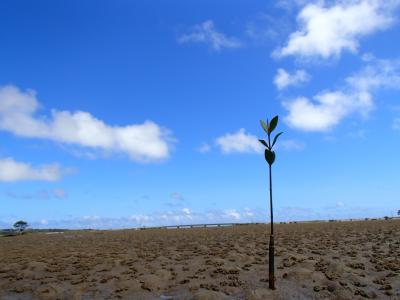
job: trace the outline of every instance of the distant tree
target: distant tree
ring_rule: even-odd
[[[15,222],[13,226],[17,231],[18,229],[19,234],[23,234],[21,233],[29,226],[28,223],[22,220]]]
[[[399,217],[400,215],[400,211],[399,209],[397,213],[398,215]]]
[[[269,253],[269,289],[275,289],[274,258],[274,230],[273,211],[272,188],[272,165],[275,160],[275,152],[272,150],[278,138],[283,132],[278,133],[271,142],[271,134],[277,126],[278,122],[278,116],[274,116],[269,123],[269,121],[265,122],[262,119],[260,122],[263,129],[267,134],[267,140],[259,139],[260,143],[265,147],[264,155],[269,167],[269,189],[270,211],[270,224],[271,228],[270,230]]]

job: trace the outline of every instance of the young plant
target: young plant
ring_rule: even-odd
[[[19,234],[21,235],[24,230],[28,227],[28,223],[24,221],[21,220],[16,222],[15,221],[14,225],[13,225],[16,230],[18,230]]]
[[[275,160],[275,153],[273,150],[278,138],[283,132],[278,133],[273,139],[271,144],[271,134],[275,129],[278,123],[278,116],[274,116],[269,123],[269,121],[265,122],[262,119],[260,122],[263,129],[267,134],[267,141],[261,139],[259,140],[265,147],[264,155],[269,167],[269,185],[270,207],[270,228],[269,255],[269,289],[275,289],[274,260],[274,238],[273,215],[272,187],[272,165]]]

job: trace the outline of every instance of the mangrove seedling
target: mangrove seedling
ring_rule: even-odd
[[[260,122],[263,129],[267,134],[267,140],[260,139],[259,141],[262,143],[265,148],[264,155],[269,167],[269,188],[270,210],[270,229],[269,252],[269,289],[275,289],[274,260],[274,242],[273,211],[272,188],[272,166],[275,160],[275,153],[273,149],[276,143],[278,138],[283,132],[276,134],[271,143],[271,134],[277,126],[278,122],[278,116],[274,116],[269,123],[269,121],[265,122],[262,119]]]

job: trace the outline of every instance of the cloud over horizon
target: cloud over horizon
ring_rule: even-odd
[[[252,208],[245,207],[240,209],[236,208],[219,209],[202,211],[194,211],[188,207],[184,207],[179,209],[163,211],[119,217],[104,217],[96,215],[88,215],[74,218],[53,220],[51,219],[41,218],[37,220],[26,220],[32,228],[86,229],[117,229],[162,226],[196,224],[237,223],[253,223],[251,222],[265,223],[269,222],[268,210],[264,208]],[[280,222],[322,220],[337,219],[363,219],[366,217],[381,217],[396,212],[391,208],[386,208],[376,209],[346,205],[343,202],[339,201],[330,206],[317,208],[293,206],[281,206],[276,208],[275,213],[275,221]],[[12,227],[13,222],[19,218],[13,217],[14,218],[7,217],[0,220],[0,228]]]

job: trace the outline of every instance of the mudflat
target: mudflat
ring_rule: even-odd
[[[341,222],[319,222],[276,225],[276,291],[268,290],[268,264],[267,260],[269,227],[265,225],[248,225],[219,228],[162,229],[104,231],[69,231],[57,234],[33,233],[15,237],[0,237],[0,299],[362,299],[366,298],[387,299],[400,299],[400,220],[388,220]]]

